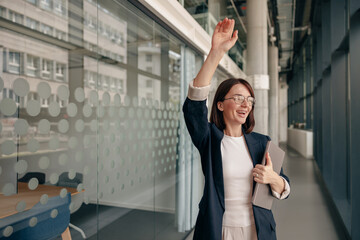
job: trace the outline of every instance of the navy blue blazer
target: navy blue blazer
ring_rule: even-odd
[[[205,179],[205,183],[203,196],[199,204],[199,212],[195,227],[194,240],[222,240],[222,222],[225,209],[224,196],[224,188],[221,149],[221,142],[224,135],[222,131],[217,128],[215,124],[209,123],[207,119],[208,111],[206,104],[206,100],[202,101],[193,101],[187,98],[183,106],[184,118],[193,143],[200,152],[202,169]],[[258,240],[276,240],[275,226],[276,226],[273,216],[272,211],[262,208],[253,205],[253,210]],[[250,153],[254,166],[261,163],[269,137],[253,132],[246,135],[244,131],[244,137]],[[280,175],[289,182],[289,180],[283,173],[282,168]]]

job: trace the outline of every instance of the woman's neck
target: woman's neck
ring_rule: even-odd
[[[242,125],[235,127],[227,126],[224,130],[224,134],[228,136],[235,137],[241,137],[243,135],[242,132]]]

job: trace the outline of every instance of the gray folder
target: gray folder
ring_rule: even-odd
[[[256,183],[254,191],[252,198],[252,203],[257,206],[271,210],[269,209],[271,209],[274,197],[273,197],[271,189],[269,184],[264,184]],[[270,141],[268,141],[266,148],[265,153],[262,160],[262,164],[265,165],[266,163],[266,152],[269,152],[273,166],[273,170],[278,174],[280,174],[280,172],[283,162],[285,154],[285,152],[276,145]]]

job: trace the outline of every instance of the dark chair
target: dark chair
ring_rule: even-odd
[[[39,172],[30,172],[26,173],[23,177],[18,180],[20,182],[28,182],[33,178],[37,178],[39,182],[39,184],[44,184],[45,182],[45,173]]]

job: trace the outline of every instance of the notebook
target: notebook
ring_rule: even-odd
[[[269,184],[264,184],[256,183],[254,191],[252,198],[252,203],[257,206],[271,210],[269,209],[271,209],[274,197],[273,197],[271,189]],[[268,141],[262,161],[262,164],[265,165],[266,163],[266,152],[269,152],[273,166],[273,170],[280,175],[280,171],[283,163],[285,152],[276,145],[270,141]]]

